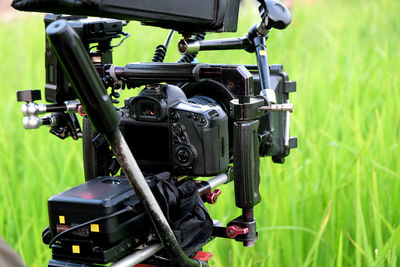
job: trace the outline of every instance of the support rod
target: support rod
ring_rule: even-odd
[[[220,50],[243,49],[248,49],[251,45],[250,40],[246,37],[233,38],[221,39],[202,41],[191,41],[187,42],[186,40],[182,39],[178,44],[178,49],[181,54],[184,55],[196,53],[200,51],[211,50]]]
[[[132,254],[127,256],[126,257],[111,265],[110,267],[131,267],[136,265],[137,264],[142,262],[155,254],[163,248],[162,244],[153,244],[141,250],[139,250]]]

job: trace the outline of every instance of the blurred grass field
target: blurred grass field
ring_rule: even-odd
[[[262,159],[261,174],[262,179],[261,192],[263,200],[256,208],[255,213],[260,237],[254,248],[246,248],[229,240],[214,240],[204,249],[216,254],[210,263],[215,266],[400,266],[399,252],[400,232],[400,162],[399,158],[400,124],[400,16],[400,2],[393,0],[314,1],[294,0],[292,25],[285,31],[272,30],[268,43],[270,64],[283,64],[291,79],[298,82],[298,92],[291,96],[296,109],[292,117],[292,135],[299,136],[299,148],[293,151],[284,165],[272,164],[270,159]],[[0,235],[19,252],[28,266],[46,266],[51,254],[49,249],[41,243],[41,232],[48,223],[46,202],[49,197],[83,181],[81,142],[58,139],[48,133],[47,128],[25,132],[22,126],[20,104],[16,102],[15,91],[26,89],[44,89],[44,29],[41,15],[18,15],[14,20],[0,22]],[[115,53],[115,64],[122,65],[130,62],[151,60],[155,46],[163,41],[168,31],[141,26],[132,22],[128,31],[133,35]],[[233,184],[225,187],[217,205],[210,207],[211,216],[225,223],[240,214],[233,201]],[[254,55],[239,51],[229,52],[204,52],[199,55],[200,62],[245,64],[254,63]],[[225,34],[221,36],[239,36],[245,33],[251,24],[257,22],[256,7],[247,2],[242,8],[238,34]],[[166,61],[174,62],[180,55],[170,48]],[[217,34],[208,34],[207,39],[222,37]],[[179,40],[176,35],[172,44]]]

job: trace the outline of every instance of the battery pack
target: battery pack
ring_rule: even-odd
[[[101,176],[56,195],[48,199],[48,204],[51,236],[53,237],[58,234],[73,227],[99,218],[104,218],[65,234],[52,246],[53,258],[57,259],[99,263],[107,263],[126,255],[144,242],[152,228],[147,227],[150,223],[142,205],[132,189],[127,179],[122,177],[118,178],[113,177]],[[117,215],[112,215],[128,207],[132,207],[133,210]]]

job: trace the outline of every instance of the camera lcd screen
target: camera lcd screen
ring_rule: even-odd
[[[170,161],[169,154],[169,133],[167,124],[155,125],[154,124],[150,125],[126,124],[124,127],[124,135],[131,150],[136,160],[141,161],[155,161],[168,163]]]

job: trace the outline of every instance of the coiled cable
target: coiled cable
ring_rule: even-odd
[[[170,30],[165,42],[163,45],[159,45],[157,46],[153,57],[152,62],[162,62],[164,61],[167,50],[167,49],[172,38],[174,33],[174,30]]]

